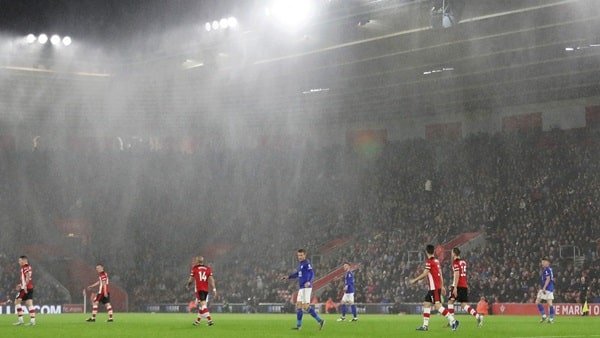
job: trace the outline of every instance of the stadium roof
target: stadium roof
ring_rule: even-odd
[[[227,86],[227,99],[239,102],[240,107],[252,106],[255,99],[268,91],[268,107],[309,115],[314,110],[329,122],[369,120],[487,110],[512,105],[600,95],[600,36],[600,6],[593,0],[512,0],[496,1],[464,0],[464,11],[459,24],[447,29],[431,29],[430,0],[327,0],[322,10],[306,27],[292,35],[277,34],[273,27],[257,19],[256,9],[265,1],[141,1],[93,0],[46,2],[25,0],[2,2],[4,29],[25,34],[31,30],[40,31],[42,26],[56,25],[58,31],[77,30],[81,38],[96,40],[105,47],[136,48],[143,50],[143,56],[120,58],[117,63],[130,70],[180,65],[187,60],[199,60],[204,67],[189,70],[191,75],[205,80],[216,72],[228,74],[229,81],[221,81],[218,85]],[[214,35],[199,33],[205,22],[223,15],[236,15],[242,27],[238,33]],[[190,31],[199,36],[189,40]]]

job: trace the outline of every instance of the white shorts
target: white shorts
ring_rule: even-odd
[[[343,297],[341,301],[343,303],[350,304],[354,304],[354,293],[344,293]]]
[[[297,303],[308,304],[310,304],[311,300],[311,298],[312,288],[301,288],[303,289],[299,289],[297,297]]]
[[[553,293],[553,292],[546,291],[544,295],[544,292],[541,290],[539,290],[537,295],[537,299],[549,301],[547,300],[554,300]]]

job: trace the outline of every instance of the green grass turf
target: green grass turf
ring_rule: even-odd
[[[300,332],[290,330],[295,324],[295,315],[229,314],[214,314],[215,326],[207,327],[205,322],[199,327],[191,326],[195,315],[187,314],[115,314],[115,323],[106,323],[106,313],[100,313],[96,323],[87,323],[83,321],[88,317],[82,314],[38,315],[38,325],[34,327],[15,327],[11,325],[16,319],[14,315],[0,315],[0,337],[56,337],[60,338],[77,337],[232,337],[240,338],[267,337],[444,337],[452,336],[492,338],[501,337],[571,337],[600,337],[600,317],[558,317],[555,324],[540,324],[537,317],[525,317],[491,316],[487,317],[483,328],[477,328],[474,318],[467,316],[457,316],[461,323],[456,333],[445,327],[446,320],[438,316],[432,316],[429,332],[418,332],[414,329],[421,324],[421,317],[414,315],[407,316],[389,315],[362,315],[358,323],[344,322],[336,322],[336,315],[325,315],[326,323],[323,331],[319,331],[316,323],[309,315],[305,315],[304,326]]]

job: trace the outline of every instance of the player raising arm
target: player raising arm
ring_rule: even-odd
[[[296,272],[293,273],[288,276],[282,276],[281,280],[295,279],[297,278],[299,282],[299,288],[296,305],[297,315],[297,324],[294,330],[301,330],[303,313],[306,310],[319,324],[319,328],[322,329],[325,321],[319,317],[314,308],[310,304],[312,288],[312,284],[314,273],[311,263],[306,257],[306,251],[300,248],[297,252],[297,257],[299,264]]]
[[[413,284],[422,279],[427,278],[428,280],[429,291],[425,297],[423,305],[423,325],[416,329],[420,331],[428,331],[429,322],[431,309],[431,305],[434,304],[436,310],[446,317],[453,330],[456,330],[459,324],[459,321],[455,320],[454,315],[447,309],[442,306],[441,301],[441,294],[445,292],[439,261],[434,256],[435,247],[430,244],[426,246],[426,252],[427,258],[425,264],[425,268],[419,276],[410,280],[410,283]]]
[[[194,326],[198,326],[202,318],[205,318],[208,322],[208,326],[214,325],[213,321],[207,306],[207,302],[209,291],[210,289],[216,297],[217,292],[211,267],[204,265],[204,258],[201,256],[197,256],[192,259],[192,266],[189,278],[188,277],[187,288],[194,284],[194,291],[196,299],[198,311],[197,319],[193,323]]]

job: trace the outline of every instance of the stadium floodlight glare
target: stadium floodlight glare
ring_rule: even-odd
[[[54,34],[54,35],[51,36],[50,41],[52,45],[58,45],[61,41],[61,39],[59,35]]]
[[[25,39],[27,43],[31,44],[35,42],[37,38],[36,37],[36,36],[32,34],[28,34]]]
[[[205,25],[205,30],[208,32],[210,32],[212,29],[211,23],[210,22],[206,22]]]
[[[234,28],[238,26],[237,25],[238,23],[236,18],[234,17],[230,17],[227,19],[228,25],[230,28]]]
[[[40,34],[38,38],[38,42],[41,44],[46,44],[48,40],[48,36],[47,35],[42,33],[43,34]]]
[[[215,30],[219,29],[219,22],[215,20],[215,21],[212,22],[212,29]]]
[[[62,42],[64,46],[68,46],[72,43],[72,39],[68,36],[65,36],[62,40]]]
[[[219,23],[220,28],[224,29],[228,28],[228,20],[226,18],[222,18]]]
[[[298,28],[307,22],[310,17],[313,13],[313,2],[309,0],[300,1],[296,0],[277,0],[270,7],[266,9],[266,14],[275,18],[279,23],[288,27],[289,28]]]

